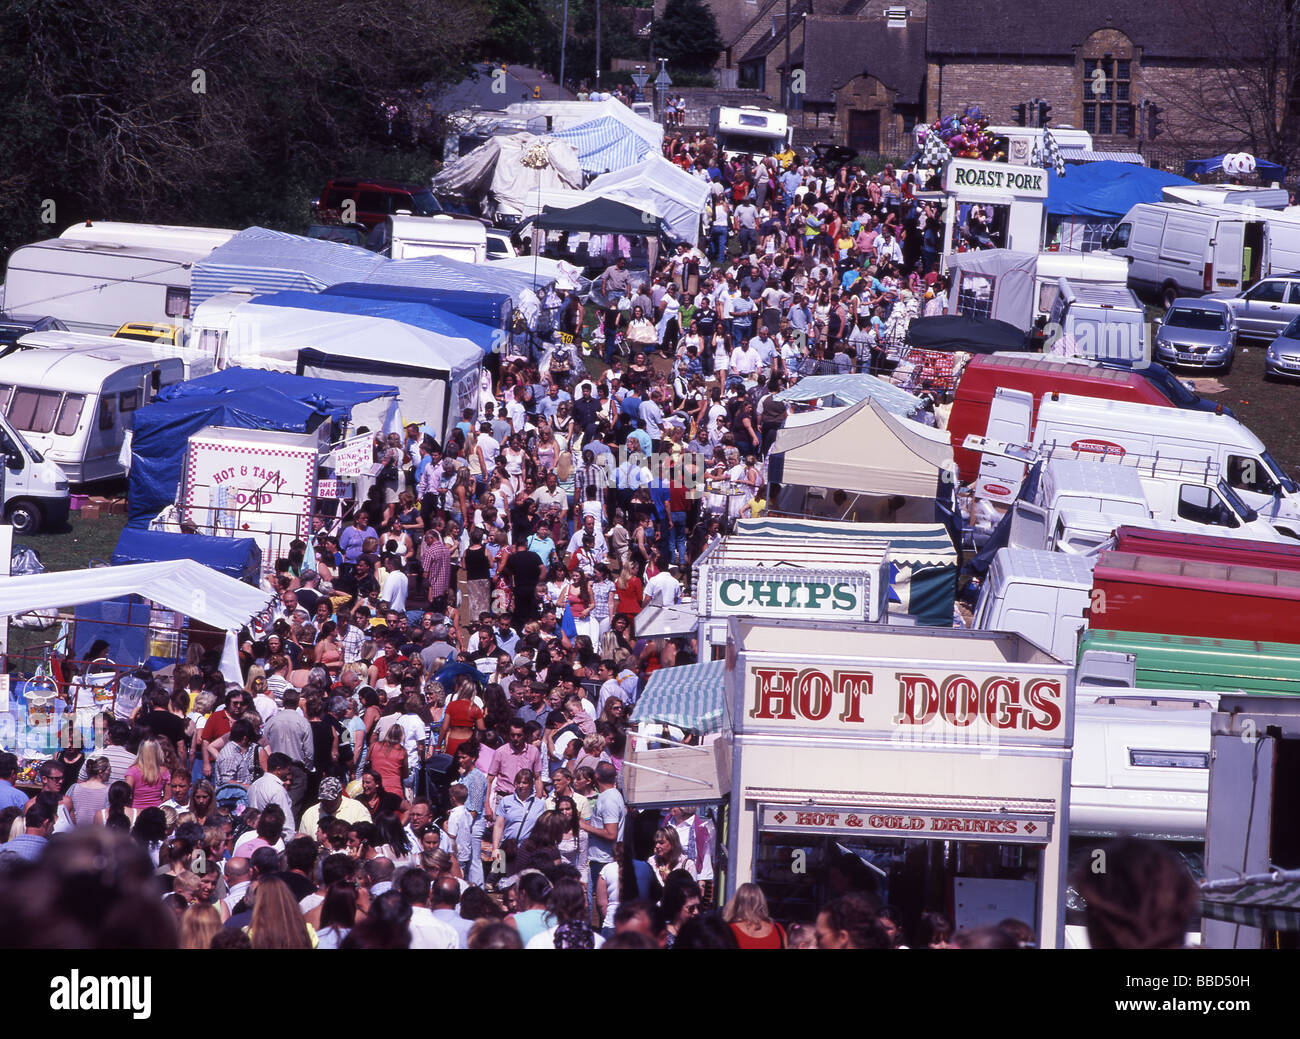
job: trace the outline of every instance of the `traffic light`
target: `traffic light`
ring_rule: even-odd
[[[1015,119],[1016,125],[1021,126],[1027,126],[1028,112],[1026,103],[1022,102],[1014,107]]]
[[[1147,125],[1149,138],[1153,139],[1159,135],[1163,129],[1161,123],[1161,112],[1160,107],[1154,104],[1149,104],[1147,111]]]
[[[1040,99],[1037,103],[1038,127],[1046,127],[1049,121],[1051,109],[1051,105],[1045,100]]]

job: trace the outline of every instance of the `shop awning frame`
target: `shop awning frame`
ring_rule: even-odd
[[[631,718],[632,722],[665,724],[704,735],[729,731],[731,727],[726,701],[725,686],[725,662],[720,660],[659,669],[653,673],[633,710]]]
[[[1201,886],[1201,912],[1203,917],[1257,928],[1291,932],[1300,931],[1300,870],[1277,870],[1272,872],[1204,882]]]

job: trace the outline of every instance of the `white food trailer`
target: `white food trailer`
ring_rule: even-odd
[[[202,533],[220,536],[254,537],[262,550],[264,568],[270,571],[277,559],[287,556],[291,540],[309,538],[318,488],[318,468],[329,449],[329,423],[322,423],[315,431],[306,433],[208,427],[189,437],[181,488],[181,511],[183,519],[195,525]]]
[[[946,164],[943,183],[947,198],[942,254],[946,271],[947,257],[953,252],[955,227],[972,205],[979,205],[990,218],[988,223],[995,247],[1036,254],[1040,251],[1043,234],[1044,202],[1048,194],[1048,177],[1046,169],[995,162],[954,158]]]
[[[787,620],[732,619],[730,623],[725,686],[735,732],[730,806],[729,889],[750,880],[760,884],[782,920],[813,920],[817,909],[841,890],[871,886],[901,913],[905,930],[912,930],[923,911],[941,911],[963,929],[1018,918],[1034,927],[1043,948],[1062,946],[1073,714],[1073,669],[1017,635],[854,624],[823,629]]]
[[[783,536],[735,534],[714,542],[695,563],[693,587],[698,590],[698,641],[703,659],[720,656],[728,638],[728,617],[802,618],[820,623],[879,622],[885,619],[889,586],[889,542],[884,538],[864,539],[849,543],[842,539],[822,539],[797,535]]]

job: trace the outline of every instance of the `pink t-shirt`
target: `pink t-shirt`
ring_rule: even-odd
[[[163,794],[170,782],[170,772],[165,768],[161,770],[158,781],[154,784],[146,784],[138,765],[132,764],[125,773],[126,777],[134,779],[134,794],[132,807],[137,810],[161,806],[163,799]]]

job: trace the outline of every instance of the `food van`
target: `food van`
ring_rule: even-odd
[[[987,215],[988,234],[993,247],[1036,254],[1040,252],[1043,230],[1044,202],[1048,194],[1048,177],[1046,169],[996,162],[954,158],[947,163],[943,181],[947,199],[942,253],[946,272],[948,255],[953,252],[956,226],[965,220],[972,206],[978,205]]]
[[[821,622],[882,621],[886,613],[890,569],[889,542],[883,538],[854,539],[738,534],[716,541],[696,560],[692,587],[697,588],[698,642],[706,660],[710,654],[720,656],[728,634],[727,618],[733,616],[804,618]]]
[[[750,880],[760,885],[785,919],[813,921],[820,906],[845,889],[871,889],[899,910],[905,931],[914,929],[923,911],[943,911],[961,929],[1017,918],[1033,926],[1042,947],[1061,947],[1073,720],[1073,669],[1018,635],[861,624],[821,627],[790,620],[731,617],[726,663],[726,693],[734,728],[728,887]]]

